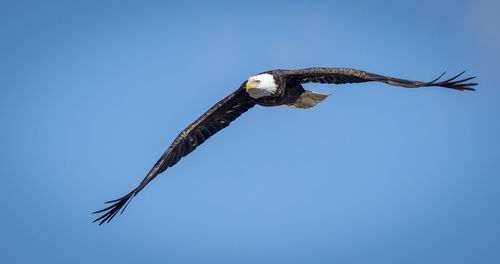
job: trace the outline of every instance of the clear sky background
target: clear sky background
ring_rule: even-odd
[[[1,263],[500,263],[500,42],[499,1],[440,1],[258,2],[176,3],[157,1],[1,1],[0,6],[0,149]],[[215,103],[233,91],[251,75],[274,68],[299,68],[315,66],[350,67],[413,80],[430,80],[447,69],[449,75],[465,70],[480,83],[476,92],[462,92],[441,88],[406,89],[375,83],[340,85],[308,85],[306,89],[334,93],[327,100],[310,110],[255,107],[159,177],[133,200],[125,212],[106,225],[93,224],[91,212],[103,208],[103,202],[126,194],[138,184],[179,132]]]

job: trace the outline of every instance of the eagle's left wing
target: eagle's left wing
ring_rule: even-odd
[[[412,88],[432,86],[436,86],[460,90],[476,90],[470,87],[478,84],[471,82],[467,83],[467,81],[474,79],[476,77],[470,77],[454,81],[465,72],[463,72],[447,80],[437,82],[444,74],[444,73],[432,81],[428,82],[414,81],[385,76],[372,73],[356,69],[344,68],[310,68],[284,71],[285,77],[288,81],[303,83],[313,82],[314,83],[332,83],[337,84],[367,82],[374,81],[383,82],[391,85]]]
[[[195,150],[201,144],[210,137],[222,129],[226,127],[234,120],[249,109],[253,107],[255,104],[245,91],[246,82],[244,82],[240,88],[216,104],[180,133],[160,158],[140,184],[132,191],[126,195],[118,199],[107,202],[113,205],[93,213],[105,213],[93,221],[100,221],[100,223],[109,222],[122,208],[122,213],[129,201],[138,193],[152,180],[159,174],[175,164],[183,157]]]

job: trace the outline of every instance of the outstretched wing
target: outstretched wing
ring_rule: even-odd
[[[240,88],[216,104],[180,133],[160,158],[141,183],[132,191],[126,195],[118,199],[106,202],[113,204],[108,207],[93,213],[104,213],[93,222],[100,221],[100,225],[111,220],[121,209],[123,211],[130,200],[138,193],[152,180],[159,174],[175,164],[183,157],[195,150],[201,144],[210,137],[222,129],[226,127],[234,120],[249,109],[255,105],[244,89],[246,81]]]
[[[305,69],[293,70],[285,71],[286,79],[292,81],[302,83],[306,83],[310,82],[317,83],[332,83],[337,84],[366,82],[373,81],[384,82],[391,85],[412,88],[431,86],[436,86],[449,88],[459,90],[474,90],[476,89],[469,87],[477,85],[478,83],[468,82],[476,77],[470,77],[463,79],[455,80],[465,72],[463,72],[447,80],[437,82],[444,74],[444,73],[434,80],[429,82],[413,81],[375,74],[360,70],[347,68],[307,68]]]

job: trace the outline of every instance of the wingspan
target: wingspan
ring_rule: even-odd
[[[310,82],[317,83],[332,83],[337,84],[367,82],[374,81],[383,82],[391,85],[412,88],[432,86],[436,86],[460,90],[476,90],[470,87],[478,84],[473,82],[468,82],[476,77],[470,77],[457,80],[464,72],[444,81],[438,81],[444,74],[444,73],[434,80],[429,82],[413,81],[375,74],[360,70],[347,68],[305,68],[307,69],[291,70],[285,72],[287,78],[293,81],[301,83],[306,83]]]
[[[112,205],[93,213],[104,213],[100,217],[94,220],[94,222],[100,221],[99,225],[110,221],[120,210],[123,211],[134,196],[138,193],[152,180],[159,174],[163,172],[168,168],[176,164],[180,159],[193,151],[207,139],[230,124],[234,120],[249,109],[255,105],[244,89],[246,81],[240,88],[216,104],[180,133],[160,158],[141,183],[132,191],[126,195],[118,199],[106,202],[107,203],[112,203]]]

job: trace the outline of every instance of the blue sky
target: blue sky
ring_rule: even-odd
[[[0,4],[0,123],[2,127],[0,166],[2,224],[0,263],[357,263],[500,263],[500,229],[500,90],[497,82],[500,65],[500,21],[495,13],[500,7],[495,1],[421,1],[417,3],[394,1],[307,2],[169,3],[162,1],[5,1]],[[467,69],[467,74],[478,76],[478,92],[462,92],[438,88],[406,89],[375,83],[340,85],[307,85],[307,89],[334,94],[312,110],[255,107],[156,179],[132,201],[125,213],[103,227],[92,223],[91,211],[103,208],[103,202],[120,197],[136,186],[179,132],[220,99],[232,92],[249,76],[274,68],[300,68],[313,66],[350,67],[386,75],[417,80],[431,80],[446,69],[450,75]]]

